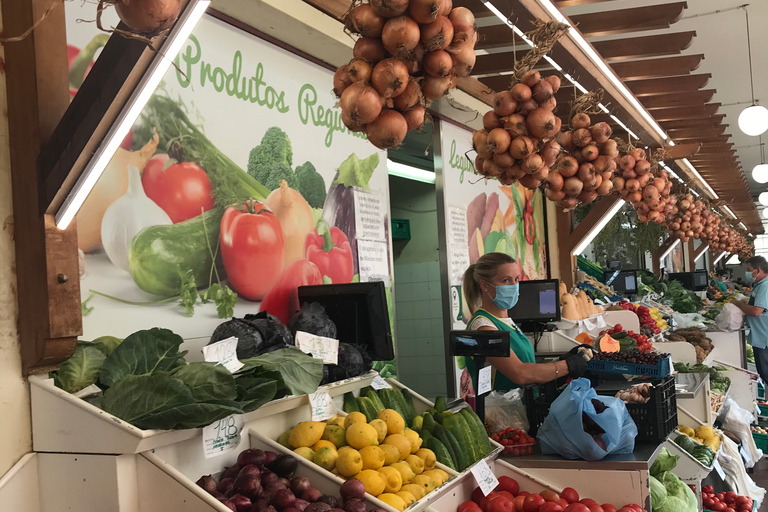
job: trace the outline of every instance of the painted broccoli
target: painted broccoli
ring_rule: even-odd
[[[259,146],[254,147],[250,152],[248,166],[248,173],[271,191],[278,188],[284,179],[291,188],[296,189],[297,183],[296,176],[292,169],[292,150],[290,141],[285,133],[279,127],[271,127],[265,133]]]
[[[324,179],[316,170],[312,163],[308,161],[297,167],[295,172],[298,184],[298,190],[307,201],[312,208],[322,208],[326,198],[326,187]]]

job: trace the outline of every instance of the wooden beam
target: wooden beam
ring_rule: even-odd
[[[661,244],[657,250],[652,253],[652,265],[653,271],[657,276],[660,275],[661,265],[660,266],[661,261],[660,258],[663,253],[673,244],[679,239],[676,237],[670,236]]]
[[[650,36],[636,37],[593,42],[593,46],[603,58],[607,61],[675,55],[690,47],[696,35],[695,31],[683,32]]]
[[[560,257],[558,262],[561,282],[565,283],[569,290],[575,285],[575,257],[571,255],[571,251],[568,247],[568,243],[571,232],[573,228],[573,215],[572,211],[564,211],[562,208],[556,207],[556,231],[559,253]]]
[[[625,84],[635,96],[640,97],[644,96],[663,95],[685,91],[696,91],[706,85],[711,77],[710,73],[705,74],[685,75],[686,76],[638,80],[627,81]]]
[[[701,62],[704,58],[704,54],[697,54],[653,59],[617,62],[610,65],[621,80],[629,80],[653,77],[673,76],[689,74],[700,66]]]
[[[721,105],[718,103],[713,103],[695,107],[676,107],[665,109],[661,109],[654,111],[653,116],[658,122],[685,119],[693,119],[710,116],[715,114]]]
[[[491,106],[495,96],[495,91],[491,89],[476,79],[469,77],[463,77],[465,78],[460,78],[458,83],[457,88],[469,94],[479,100]]]
[[[683,142],[699,142],[703,143],[714,142],[727,142],[730,138],[730,134],[725,135],[706,137],[700,137],[682,138],[678,139]]]
[[[718,127],[694,128],[667,130],[668,135],[673,139],[689,137],[699,137],[715,135],[720,135],[725,132],[726,126],[722,125]]]
[[[688,256],[687,261],[687,267],[686,271],[691,272],[695,270],[695,258],[694,239],[690,238],[687,244],[687,252],[686,250]]]
[[[478,31],[478,41],[476,47],[478,49],[485,49],[494,48],[520,46],[517,50],[522,57],[530,48],[527,44],[514,33],[510,27],[504,24],[498,24],[479,28]]]
[[[662,127],[668,130],[681,128],[704,127],[710,126],[713,127],[721,124],[725,117],[723,114],[719,114],[707,118],[667,121],[660,123]]]
[[[571,233],[565,246],[569,254],[580,244],[582,243],[594,227],[618,202],[622,200],[618,193],[614,193],[600,199],[598,203],[594,206],[586,216],[575,228]]]
[[[640,7],[605,11],[571,16],[571,21],[586,38],[636,32],[648,30],[665,29],[680,19],[686,7],[686,2],[677,2]]]
[[[695,143],[689,144],[681,144],[673,146],[665,146],[665,159],[675,159],[690,158],[696,154],[697,154],[702,145]]]
[[[663,95],[647,96],[639,98],[641,102],[649,111],[660,108],[687,106],[705,104],[712,100],[716,90],[712,89],[706,89],[708,90],[691,91],[676,93],[671,93]]]
[[[348,11],[351,4],[350,0],[303,0],[308,4],[312,5],[323,12],[335,18],[339,19]]]
[[[569,7],[603,2],[608,1],[613,1],[611,0],[555,0],[554,4],[560,9],[564,7]]]

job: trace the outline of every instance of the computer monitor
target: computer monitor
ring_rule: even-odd
[[[677,273],[669,273],[667,276],[670,281],[676,281],[680,282],[685,289],[693,291],[695,287],[694,284],[694,272],[679,272]]]
[[[337,327],[337,336],[340,342],[363,345],[373,360],[389,361],[395,357],[384,283],[380,281],[355,283],[303,286],[298,288],[299,304],[307,302],[320,303]]]
[[[709,285],[709,281],[708,272],[705,270],[696,270],[694,273],[693,283],[694,287],[694,291],[699,291],[706,290]]]
[[[603,282],[608,286],[612,287],[617,294],[628,295],[636,294],[638,291],[637,274],[636,270],[611,270],[609,271],[604,271]]]
[[[540,280],[520,281],[519,286],[519,298],[517,304],[507,313],[517,324],[530,323],[546,323],[559,321],[561,317],[559,294],[559,280],[553,279],[551,280]]]

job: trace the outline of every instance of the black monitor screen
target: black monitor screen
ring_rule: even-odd
[[[509,317],[516,322],[542,322],[542,323],[559,321],[561,317],[560,313],[559,290],[559,280],[543,280],[521,281],[519,285],[519,298],[517,303],[509,312]]]
[[[685,289],[693,291],[695,289],[694,276],[694,272],[682,272],[680,273],[669,273],[667,278],[671,281],[676,281],[680,282]]]
[[[362,345],[366,347],[371,359],[388,361],[394,359],[394,352],[384,282],[372,282],[303,286],[298,291],[300,304],[307,302],[316,302],[323,305],[328,315],[337,327],[337,336],[340,342]]]
[[[506,331],[471,331],[460,330],[456,331],[450,331],[450,343],[451,351],[453,356],[474,356],[497,357],[508,357],[510,354],[510,332]]]
[[[613,288],[616,293],[623,294],[636,294],[638,290],[636,270],[613,270],[604,272],[604,284]]]
[[[694,272],[694,290],[698,291],[707,289],[709,281],[708,274],[706,270],[698,270]]]

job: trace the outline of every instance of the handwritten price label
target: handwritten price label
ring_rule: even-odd
[[[297,347],[305,353],[310,354],[315,358],[321,359],[324,364],[338,364],[338,354],[339,342],[338,340],[315,335],[297,330],[295,339]]]
[[[371,383],[371,386],[374,390],[391,389],[391,386],[379,375],[377,375]]]
[[[327,390],[319,390],[308,395],[312,413],[312,421],[324,421],[336,415],[337,411],[337,406],[333,401]]]
[[[487,464],[485,460],[481,460],[471,468],[471,472],[485,497],[498,486],[499,482]]]
[[[488,365],[489,366],[484,367],[479,370],[478,381],[478,387],[477,394],[482,395],[491,391],[492,387],[492,366]]]
[[[243,426],[243,421],[240,415],[232,415],[228,417],[215,422],[203,429],[203,447],[205,458],[211,458],[236,450],[240,443],[241,439],[241,433]]]
[[[203,347],[204,360],[207,362],[215,362],[221,364],[233,374],[245,365],[238,360],[236,351],[238,340],[236,337],[231,337]]]

